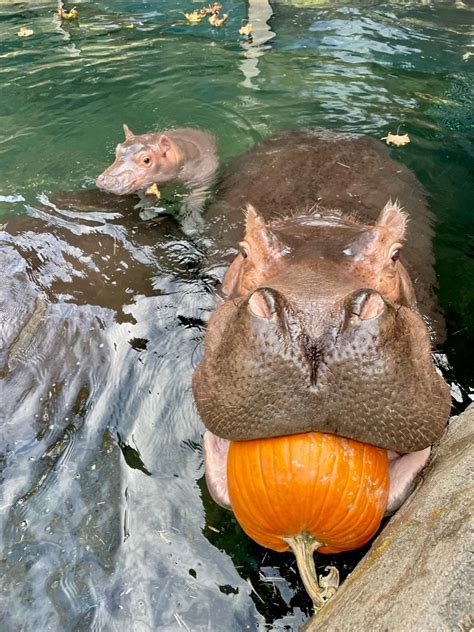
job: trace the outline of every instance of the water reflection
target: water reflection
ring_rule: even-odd
[[[244,51],[244,57],[240,64],[240,69],[245,78],[241,85],[247,88],[259,89],[252,80],[260,74],[258,67],[258,59],[271,47],[267,44],[275,35],[268,23],[273,13],[271,5],[268,0],[249,0],[248,5],[248,21],[253,27],[252,36],[249,41],[241,44]]]
[[[170,220],[139,224],[131,213],[108,212],[95,203],[96,211],[86,212],[88,200],[74,210],[74,200],[51,203],[28,206],[29,217],[12,218],[1,238],[4,275],[1,293],[5,339],[2,358],[2,415],[3,477],[2,514],[5,544],[3,573],[11,597],[20,605],[28,599],[36,604],[31,625],[44,630],[44,625],[106,629],[112,624],[137,626],[141,629],[177,629],[188,620],[191,629],[235,629],[235,616],[257,623],[248,584],[240,578],[226,556],[212,547],[203,535],[205,519],[196,480],[201,475],[200,430],[190,391],[191,361],[200,337],[200,331],[213,302],[212,281],[200,267],[201,254],[194,244],[187,242]],[[22,627],[22,608],[4,611],[6,630]],[[230,599],[216,588],[220,585],[233,586],[232,609],[222,604]]]

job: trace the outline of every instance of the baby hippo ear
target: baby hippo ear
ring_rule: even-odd
[[[126,124],[123,124],[123,128],[125,136],[126,141],[127,140],[135,135],[129,128]]]
[[[167,135],[163,134],[161,134],[158,139],[157,144],[157,148],[158,152],[162,154],[164,158],[169,150],[170,150],[171,146],[171,141]]]
[[[408,216],[402,209],[398,201],[393,202],[389,200],[381,212],[376,223],[377,226],[382,226],[388,229],[398,241],[402,241],[404,239],[406,228],[408,221]]]

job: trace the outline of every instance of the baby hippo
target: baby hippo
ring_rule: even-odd
[[[218,158],[215,139],[209,132],[187,128],[171,130],[164,132],[136,135],[124,123],[125,141],[117,145],[115,161],[98,177],[96,183],[98,188],[117,195],[125,195],[138,192],[142,201],[142,206],[152,203],[152,197],[146,195],[147,190],[154,185],[160,186],[173,183],[183,184],[189,192],[184,201],[180,220],[184,232],[191,233],[198,227],[201,221],[201,212],[210,190],[215,180],[218,166]]]

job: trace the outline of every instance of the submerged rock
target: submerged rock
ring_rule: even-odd
[[[304,628],[305,632],[328,630],[334,632],[427,630],[468,632],[474,628],[474,603],[472,518],[474,454],[474,404],[463,413],[452,420],[443,441],[433,451],[434,456],[424,473],[423,479],[414,493],[391,520],[373,544],[372,548],[350,576],[337,594]]]

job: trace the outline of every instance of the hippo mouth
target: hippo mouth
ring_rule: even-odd
[[[413,491],[419,474],[428,461],[431,451],[431,446],[419,451],[402,454],[388,450],[389,466],[389,495],[385,515],[390,515],[398,509]],[[204,461],[206,481],[209,492],[216,503],[227,509],[232,509],[227,483],[227,459],[230,442],[229,440],[218,437],[207,429],[203,436]]]

